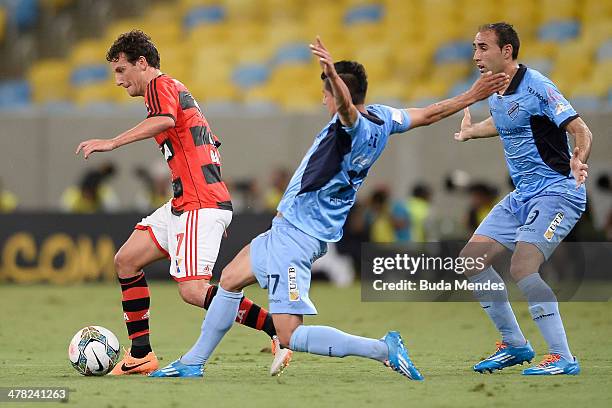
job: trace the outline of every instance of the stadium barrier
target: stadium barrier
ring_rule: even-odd
[[[144,215],[135,213],[80,215],[49,213],[17,213],[12,215],[0,215],[0,282],[32,284],[36,283],[67,284],[115,280],[114,255],[131,233],[134,226]],[[268,228],[273,217],[273,213],[236,215],[223,241],[214,273],[217,277],[223,266],[227,264],[238,251],[254,237]],[[168,261],[159,261],[145,268],[148,279],[171,279],[168,272],[169,265]]]

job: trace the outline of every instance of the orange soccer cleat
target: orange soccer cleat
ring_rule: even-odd
[[[133,357],[130,353],[130,349],[126,350],[124,347],[124,353],[123,357],[115,366],[109,375],[122,375],[139,374],[146,375],[158,369],[159,363],[155,354],[151,351],[143,358],[139,358]]]

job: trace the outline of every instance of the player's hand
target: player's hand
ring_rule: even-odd
[[[104,139],[91,139],[80,143],[77,148],[75,154],[79,154],[79,152],[83,151],[83,156],[86,160],[93,152],[104,152],[113,150],[115,148],[115,144],[112,140]]]
[[[506,73],[500,73],[494,74],[490,71],[488,71],[480,76],[480,77],[472,86],[469,91],[476,99],[478,101],[485,99],[495,92],[498,92],[502,90],[508,85],[510,78]]]
[[[463,109],[464,115],[461,123],[461,127],[459,132],[454,133],[454,140],[462,142],[467,141],[472,138],[469,132],[471,130],[472,124],[471,119],[471,115],[468,107]]]
[[[587,169],[588,171],[588,165],[582,162],[579,157],[580,150],[579,147],[575,147],[574,152],[573,150],[573,155],[570,161],[570,166],[573,174],[576,181],[576,188],[578,188],[585,183],[588,176]]]
[[[326,76],[330,78],[334,78],[338,75],[335,69],[333,59],[331,55],[322,42],[319,36],[317,36],[314,44],[309,44],[311,51],[314,55],[318,57],[321,68],[323,72]]]

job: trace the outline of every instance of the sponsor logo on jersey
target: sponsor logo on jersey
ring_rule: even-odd
[[[544,237],[547,241],[551,241],[557,228],[560,224],[564,218],[564,214],[560,212],[556,214],[556,215],[548,227],[545,233],[544,232]]]
[[[539,214],[539,209],[538,211],[537,209],[530,213],[524,225],[529,225],[533,223],[537,218]]]
[[[300,300],[300,296],[298,287],[297,282],[297,275],[295,267],[288,267],[288,284],[289,296],[289,300],[293,302]]]
[[[392,115],[392,120],[401,125],[402,123],[403,125],[403,116],[400,110],[396,109],[397,108],[393,108],[391,109]]]

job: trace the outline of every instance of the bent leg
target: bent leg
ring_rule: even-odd
[[[203,322],[200,336],[192,348],[181,358],[181,363],[189,365],[201,365],[206,363],[210,356],[232,325],[238,313],[240,304],[243,297],[242,289],[252,283],[256,281],[250,266],[250,246],[246,245],[223,271],[220,284]]]

